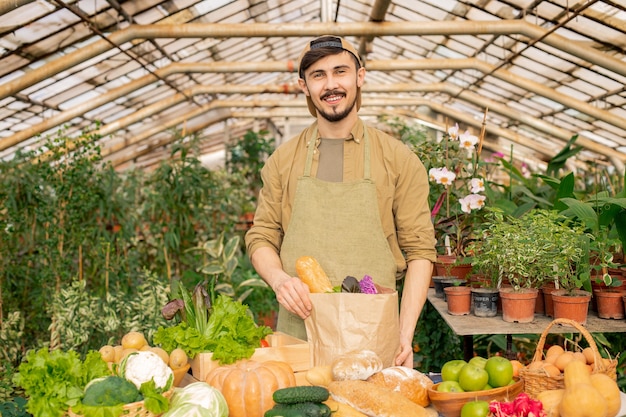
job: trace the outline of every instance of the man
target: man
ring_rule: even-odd
[[[366,71],[354,47],[340,37],[323,36],[308,43],[301,55],[299,67],[299,84],[306,96],[309,111],[318,120],[299,135],[279,147],[267,161],[262,171],[263,187],[260,193],[254,224],[246,236],[247,251],[256,270],[274,291],[280,306],[277,329],[300,338],[307,339],[303,321],[312,311],[308,288],[295,274],[295,260],[301,256],[311,256],[318,260],[334,285],[339,285],[348,274],[360,279],[366,274],[371,276],[377,284],[394,289],[398,278],[405,277],[400,313],[400,349],[395,358],[396,365],[413,366],[412,343],[416,323],[425,302],[432,272],[432,263],[436,258],[434,232],[428,205],[428,178],[424,167],[417,157],[402,142],[364,124],[357,115],[361,102],[361,91]]]

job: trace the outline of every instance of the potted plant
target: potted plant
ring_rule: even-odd
[[[438,259],[435,265],[435,276],[453,276],[464,280],[471,270],[471,262],[466,251],[467,245],[479,236],[483,218],[483,208],[486,200],[485,189],[485,181],[488,163],[480,160],[483,137],[483,132],[478,136],[472,134],[467,130],[463,132],[457,123],[443,131],[434,141],[424,130],[392,121],[388,122],[395,130],[395,134],[411,147],[423,163],[429,174],[430,181],[429,202],[432,208],[431,215],[437,240]]]
[[[491,209],[487,217],[486,228],[483,240],[472,245],[473,254],[472,261],[475,268],[491,278],[491,283],[494,288],[498,288],[502,300],[503,316],[504,321],[528,322],[533,318],[538,289],[546,280],[555,280],[563,285],[578,286],[584,275],[579,275],[580,269],[571,271],[584,257],[584,246],[583,231],[568,224],[566,218],[551,210],[533,209],[520,217],[506,216],[499,210]],[[529,310],[523,317],[511,316],[512,312],[508,310],[509,300],[514,297],[522,298],[527,306],[532,308],[532,314]]]

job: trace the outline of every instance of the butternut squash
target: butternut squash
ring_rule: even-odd
[[[546,413],[546,417],[560,417],[559,407],[565,392],[565,389],[555,389],[553,390],[548,390],[540,392],[537,396],[537,400],[541,401],[544,409]]]
[[[566,365],[564,371],[564,379],[565,391],[559,407],[559,411],[560,417],[608,417],[608,407],[607,402],[603,395],[592,384],[592,380],[591,375],[586,364],[574,359]]]
[[[606,401],[600,392],[590,383],[576,383],[573,387],[566,388],[559,409],[560,417],[607,417],[607,405]]]
[[[601,394],[604,397],[607,404],[607,417],[616,417],[621,407],[620,390],[615,380],[605,374],[597,373],[590,376],[591,383]]]

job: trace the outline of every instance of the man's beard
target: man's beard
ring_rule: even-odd
[[[326,112],[321,109],[316,107],[316,111],[325,119],[330,122],[336,122],[342,120],[349,115],[351,111],[352,111],[356,104],[356,95],[351,104],[346,107],[344,111],[337,113],[338,112],[330,113]],[[334,92],[330,92],[326,95],[337,94]]]

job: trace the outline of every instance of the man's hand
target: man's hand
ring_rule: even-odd
[[[394,361],[396,366],[403,366],[411,368],[414,366],[413,359],[413,349],[411,341],[406,341],[400,340],[400,344],[399,351],[396,356]]]
[[[290,312],[304,319],[310,315],[312,307],[309,296],[310,291],[307,285],[302,282],[299,278],[291,277],[280,281],[278,284],[273,287],[278,302]]]

